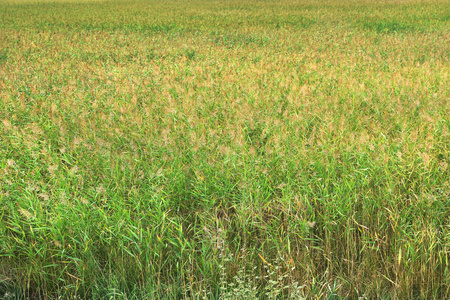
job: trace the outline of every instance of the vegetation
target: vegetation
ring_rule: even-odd
[[[0,247],[0,299],[159,299],[343,299],[427,299],[450,298],[450,83],[449,77],[450,1],[211,0],[174,1],[77,1],[0,0]]]

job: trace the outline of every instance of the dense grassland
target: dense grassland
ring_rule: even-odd
[[[287,299],[340,299],[425,299],[450,298],[450,1],[349,1],[275,0],[115,1],[0,1],[0,299],[104,299]]]

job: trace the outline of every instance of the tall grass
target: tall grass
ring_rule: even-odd
[[[450,175],[449,1],[257,1],[243,0],[221,1],[0,1],[0,241],[0,299],[22,298],[131,299],[255,299],[343,298],[442,299],[450,297],[449,255]]]

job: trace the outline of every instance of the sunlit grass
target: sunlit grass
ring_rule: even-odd
[[[101,299],[260,298],[402,298],[449,298],[450,133],[449,1],[281,1],[72,1],[0,1],[0,243],[0,299],[7,294],[16,297]]]

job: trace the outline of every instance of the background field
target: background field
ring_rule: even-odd
[[[301,299],[450,298],[450,62],[450,1],[252,1],[248,0],[214,1],[0,1],[0,299],[26,298],[31,299],[149,299],[214,298],[218,299],[285,298]]]

